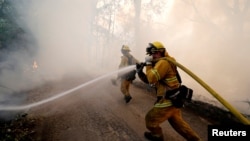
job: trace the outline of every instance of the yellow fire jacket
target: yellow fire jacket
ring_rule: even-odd
[[[140,62],[130,54],[126,55],[128,56],[125,55],[121,56],[121,61],[119,65],[119,68],[127,67],[127,66],[131,65],[135,65],[135,64]]]
[[[173,89],[178,88],[180,84],[176,76],[177,73],[175,65],[169,62],[163,57],[161,58],[153,61],[153,65],[151,66],[146,66],[146,74],[139,74],[139,78],[146,83],[147,83],[156,87],[157,92],[157,96],[164,96],[166,90],[170,90]],[[173,57],[172,59],[174,59]]]
[[[135,57],[130,54],[125,55],[121,56],[121,60],[119,65],[119,69],[126,67],[130,65],[135,65],[136,63],[140,63],[139,62]],[[118,78],[121,77],[122,77],[128,73],[129,72],[119,72],[118,74]]]

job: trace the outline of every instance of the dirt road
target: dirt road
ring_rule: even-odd
[[[45,141],[122,141],[146,141],[143,134],[146,129],[144,119],[146,113],[153,105],[155,98],[151,90],[139,84],[141,83],[137,79],[131,87],[131,94],[133,98],[127,105],[124,101],[123,97],[119,89],[119,86],[115,86],[110,83],[110,78],[106,78],[90,84],[65,96],[53,101],[31,109],[29,110],[29,114],[42,116],[43,118],[40,122],[36,132],[39,133],[39,139]],[[85,79],[64,80],[59,83],[47,86],[42,89],[33,96],[34,97],[33,101],[53,96],[90,80],[85,78]],[[207,126],[209,122],[185,108],[183,108],[183,117],[200,136],[205,141],[207,140]],[[174,141],[184,141],[184,138],[179,135],[166,121],[162,126],[165,140]]]

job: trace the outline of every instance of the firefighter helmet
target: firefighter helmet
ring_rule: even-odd
[[[156,42],[149,43],[149,45],[146,49],[147,54],[151,55],[156,52],[162,52],[160,53],[165,54],[165,49],[164,45],[160,42],[158,41],[154,41]]]
[[[123,53],[130,52],[131,51],[129,47],[130,46],[124,45],[122,45],[121,52]]]
[[[122,48],[122,50],[129,51],[130,51],[130,50],[129,46],[125,45],[123,45]]]

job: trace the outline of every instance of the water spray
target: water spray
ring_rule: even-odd
[[[16,111],[30,109],[30,108],[38,106],[49,102],[57,99],[67,95],[79,89],[89,85],[100,80],[110,76],[117,73],[127,71],[135,68],[135,66],[133,65],[131,66],[125,67],[116,71],[111,72],[96,78],[92,80],[79,85],[73,88],[60,93],[55,95],[55,96],[45,99],[41,101],[36,102],[31,104],[18,106],[4,106],[0,105],[0,111]]]
[[[0,111],[14,111],[23,110],[38,106],[44,104],[62,97],[67,95],[79,89],[89,85],[101,79],[103,79],[111,75],[116,74],[116,73],[130,70],[135,67],[133,66],[135,65],[127,67],[126,67],[117,71],[114,71],[106,74],[87,82],[77,86],[73,88],[58,94],[50,98],[34,103],[28,105],[18,106],[2,106],[0,107]],[[221,103],[233,113],[242,123],[250,125],[250,121],[246,118],[240,113],[232,106],[225,100],[214,90],[197,76],[188,69],[176,61],[174,61],[170,58],[166,57],[167,60],[173,63],[181,69],[188,74],[202,86],[209,92]]]
[[[180,68],[188,74],[202,86],[209,92],[221,103],[232,113],[244,124],[250,125],[250,121],[246,118],[231,105],[225,100],[214,90],[203,81],[197,76],[188,69],[176,61],[175,61],[168,57],[166,57],[166,59],[174,64]]]

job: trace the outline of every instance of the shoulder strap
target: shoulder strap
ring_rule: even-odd
[[[181,82],[182,84],[182,80],[180,75],[176,67],[176,76],[180,84]]]

